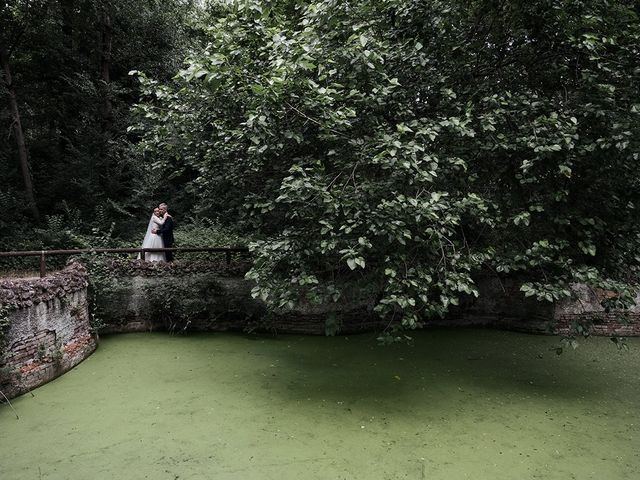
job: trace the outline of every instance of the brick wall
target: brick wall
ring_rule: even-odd
[[[603,304],[612,297],[612,292],[599,289],[594,289],[582,284],[572,285],[573,299],[557,303],[554,307],[553,315],[555,322],[554,332],[559,334],[568,335],[573,334],[578,326],[589,333],[595,335],[615,336],[619,337],[632,336],[640,336],[640,294],[635,300],[637,305],[625,311],[609,310]]]
[[[610,336],[640,336],[640,307],[636,306],[627,311],[607,310],[602,303],[606,298],[611,298],[612,292],[593,289],[583,284],[575,284],[571,286],[573,297],[556,303],[538,301],[530,297],[526,298],[520,290],[521,281],[513,278],[505,278],[499,279],[494,276],[476,278],[480,293],[479,297],[470,297],[463,298],[459,307],[451,310],[450,315],[443,319],[437,319],[427,322],[428,326],[465,326],[487,327],[531,333],[560,335],[565,336],[579,336],[584,334]],[[640,306],[640,296],[635,300]]]
[[[43,279],[0,280],[0,305],[5,307],[10,324],[2,336],[0,351],[0,390],[10,398],[26,392],[55,378],[73,367],[93,352],[96,347],[96,340],[91,331],[87,301],[87,273],[81,265],[74,263],[63,270]]]

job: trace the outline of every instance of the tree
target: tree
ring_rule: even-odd
[[[11,54],[19,47],[20,41],[26,30],[34,27],[37,17],[45,11],[45,6],[39,2],[22,1],[12,5],[4,3],[0,6],[0,16],[6,20],[6,28],[3,35],[0,39],[0,64],[3,76],[2,78],[8,100],[11,123],[17,147],[20,167],[28,205],[35,221],[40,222],[40,215],[34,193],[28,147],[25,139],[15,85],[11,69]]]
[[[329,0],[305,4],[290,2],[234,2],[214,4],[208,46],[193,54],[173,84],[140,77],[148,100],[138,106],[139,122],[132,129],[143,136],[143,148],[163,168],[187,171],[194,177],[188,188],[200,195],[200,210],[264,236],[252,247],[257,260],[249,276],[257,282],[253,293],[281,307],[303,298],[313,301],[337,300],[345,286],[372,284],[378,292],[377,311],[386,318],[401,313],[403,325],[413,327],[429,316],[442,314],[464,294],[478,295],[473,276],[480,271],[525,276],[524,295],[550,301],[569,296],[569,283],[579,281],[616,290],[621,303],[631,301],[638,264],[640,234],[635,193],[638,187],[638,70],[640,30],[637,7],[628,0],[612,5],[604,0],[523,2],[471,1],[418,3],[399,0],[340,2]]]
[[[142,207],[157,191],[169,196],[173,204],[262,239],[253,245],[256,261],[250,275],[256,282],[255,294],[280,307],[300,300],[337,301],[346,289],[370,287],[375,293],[378,313],[413,327],[429,316],[442,315],[464,295],[478,294],[473,278],[480,272],[523,276],[523,293],[549,302],[569,295],[571,282],[585,282],[617,291],[620,305],[631,301],[640,257],[640,230],[637,209],[639,131],[638,76],[640,28],[638,2],[545,0],[537,2],[484,0],[412,2],[406,0],[230,2],[189,2],[59,0],[54,2],[24,0],[2,5],[2,75],[6,105],[0,106],[0,119],[17,141],[0,144],[0,168],[7,178],[0,188],[0,203],[17,235],[23,229],[23,204],[52,223],[52,214],[63,209],[80,224],[82,218],[92,219],[97,229]],[[143,89],[145,97],[133,121],[128,110]],[[191,49],[183,70],[183,54]]]

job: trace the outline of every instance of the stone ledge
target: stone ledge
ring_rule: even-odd
[[[72,260],[63,270],[52,273],[44,278],[30,279],[0,279],[0,305],[15,309],[27,308],[42,302],[48,302],[56,298],[61,298],[69,294],[86,288],[88,284],[88,274],[86,268],[78,262]]]

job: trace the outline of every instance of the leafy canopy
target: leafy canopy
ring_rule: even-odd
[[[138,121],[130,129],[142,137],[141,148],[158,169],[190,173],[189,194],[199,197],[199,210],[262,238],[252,246],[257,261],[248,276],[257,282],[253,293],[278,306],[291,305],[302,297],[309,301],[337,301],[348,286],[374,286],[377,312],[386,318],[401,313],[402,325],[413,327],[426,317],[443,314],[465,294],[478,295],[473,276],[483,271],[525,276],[524,295],[550,301],[569,296],[569,283],[579,281],[619,291],[619,301],[629,301],[639,260],[638,159],[640,132],[638,93],[640,27],[635,2],[546,0],[537,2],[368,0],[359,2],[328,0],[309,3],[242,1],[212,3],[207,46],[193,53],[172,83],[162,83],[139,74],[146,97],[137,107]]]

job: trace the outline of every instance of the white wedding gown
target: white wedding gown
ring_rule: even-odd
[[[142,248],[164,248],[164,244],[161,236],[153,233],[152,230],[160,228],[164,223],[165,219],[157,217],[156,215],[152,214],[143,242]],[[166,260],[164,252],[145,252],[145,260],[149,262],[165,262]],[[137,258],[141,258],[139,254]]]

